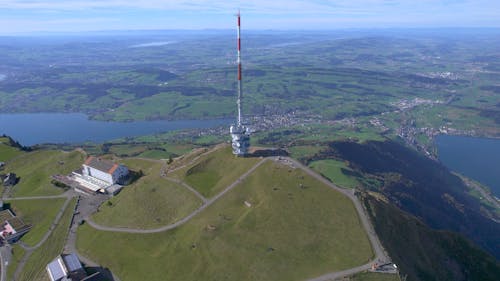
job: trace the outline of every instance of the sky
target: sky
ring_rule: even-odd
[[[233,17],[237,10],[241,10],[243,28],[250,29],[281,30],[327,30],[347,28],[421,28],[444,27],[500,27],[500,1],[496,0],[261,0],[233,1],[211,0],[36,0],[0,0],[0,34],[12,34],[30,32],[74,32],[108,30],[143,30],[186,29],[233,29],[235,21]]]

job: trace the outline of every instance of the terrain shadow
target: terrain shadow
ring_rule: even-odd
[[[85,280],[88,281],[115,281],[111,272],[109,269],[102,267],[85,267],[85,268],[89,275]]]
[[[245,156],[248,157],[263,157],[282,156],[287,156],[289,155],[287,151],[283,149],[279,148],[257,148],[257,149],[249,151],[249,154]]]

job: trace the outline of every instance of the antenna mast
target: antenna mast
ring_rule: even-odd
[[[241,44],[240,33],[241,35],[240,26],[241,22],[240,17],[240,13],[238,10],[237,17],[237,53],[238,75],[238,94],[237,105],[238,109],[237,124],[238,127],[241,127],[241,109],[242,89],[242,77],[241,56]]]
[[[248,128],[243,125],[242,122],[241,104],[242,98],[242,78],[241,55],[241,41],[240,37],[241,33],[240,28],[241,22],[240,17],[240,13],[238,10],[237,17],[237,59],[238,71],[237,76],[238,84],[237,111],[237,123],[230,126],[230,131],[232,142],[233,154],[240,156],[246,156],[250,145],[250,137]]]

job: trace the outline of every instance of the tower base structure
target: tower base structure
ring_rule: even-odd
[[[241,157],[247,155],[250,144],[250,136],[249,131],[247,127],[243,126],[232,125],[230,128],[230,132],[232,141],[232,144],[233,154]]]

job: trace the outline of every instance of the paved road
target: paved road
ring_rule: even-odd
[[[11,246],[8,244],[0,248],[0,258],[1,268],[0,281],[6,281],[6,276],[7,266],[11,259]]]
[[[86,267],[90,267],[97,268],[100,273],[105,276],[106,280],[121,281],[118,277],[110,271],[103,268],[98,264],[90,259],[80,254],[77,250],[76,246],[77,234],[77,230],[79,223],[83,216],[90,214],[90,210],[94,210],[103,202],[108,199],[106,196],[96,195],[85,195],[79,197],[73,213],[72,223],[70,226],[66,240],[66,243],[64,247],[63,253],[75,253],[79,259]],[[97,199],[96,196],[100,196]]]
[[[87,223],[94,228],[98,230],[105,231],[115,232],[136,233],[155,233],[162,232],[176,228],[184,224],[190,220],[195,216],[211,205],[221,197],[238,185],[239,183],[253,172],[268,159],[267,158],[260,161],[221,192],[212,198],[208,200],[199,208],[187,216],[180,220],[172,224],[167,225],[159,228],[153,229],[138,229],[115,227],[110,227],[99,225],[91,220],[90,217],[86,218]]]

